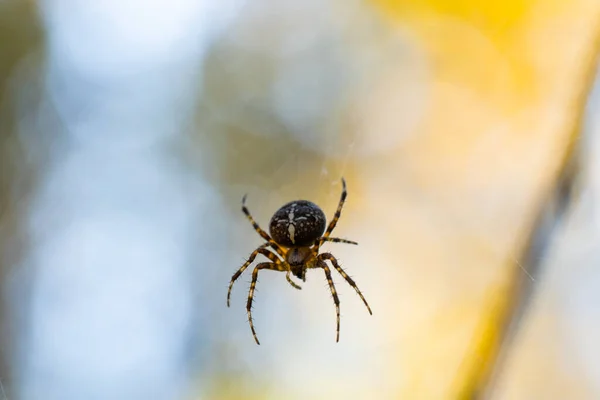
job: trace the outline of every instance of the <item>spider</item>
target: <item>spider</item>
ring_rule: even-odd
[[[303,200],[292,201],[284,205],[272,216],[269,227],[270,235],[265,232],[254,220],[245,204],[247,195],[242,198],[242,211],[251,223],[258,234],[267,241],[252,252],[247,261],[233,274],[227,295],[227,306],[230,307],[230,295],[234,283],[260,253],[271,261],[263,262],[256,265],[253,271],[247,302],[247,311],[251,331],[256,343],[260,345],[254,326],[251,312],[254,293],[259,271],[265,269],[286,272],[286,281],[297,290],[302,288],[290,278],[290,273],[305,282],[307,269],[314,268],[323,268],[335,304],[337,317],[336,342],[339,342],[340,320],[340,314],[339,299],[332,278],[330,269],[325,261],[330,261],[333,266],[341,275],[356,291],[372,316],[372,312],[367,302],[355,283],[340,266],[336,258],[330,253],[319,253],[320,246],[325,242],[345,243],[355,245],[359,244],[349,240],[335,238],[330,236],[338,221],[347,196],[346,183],[342,177],[343,190],[338,206],[333,218],[325,231],[326,217],[322,210],[315,204],[309,201]]]

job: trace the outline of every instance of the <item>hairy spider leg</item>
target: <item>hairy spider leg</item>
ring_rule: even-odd
[[[336,291],[335,286],[332,279],[331,272],[329,268],[324,261],[319,260],[316,264],[316,268],[321,268],[324,270],[327,281],[330,288],[336,309],[336,342],[339,342],[340,326],[340,305],[339,298]]]
[[[285,267],[278,259],[278,263],[272,262],[274,263],[269,262],[259,263],[254,269],[252,275],[252,279],[248,296],[247,305],[247,310],[250,327],[254,338],[257,344],[260,345],[260,343],[257,337],[253,323],[251,311],[253,298],[256,284],[258,277],[258,272],[262,269],[267,269],[279,271],[283,271],[287,269]]]
[[[347,196],[346,182],[345,182],[344,178],[341,179],[343,187],[339,203],[336,211],[325,232],[322,237],[318,239],[318,246],[322,245],[322,242],[327,240],[334,229],[341,215],[341,212]]]
[[[359,243],[345,239],[329,237],[322,237],[318,239],[319,245],[319,246],[324,242],[344,243],[356,245]]]
[[[272,252],[266,249],[269,245],[269,243],[265,243],[252,252],[247,261],[241,266],[237,272],[235,272],[231,279],[227,295],[227,306],[230,307],[230,297],[232,289],[234,283],[239,277],[254,260],[258,254],[261,254],[268,258],[275,263],[281,263],[280,259]]]
[[[280,247],[270,236],[270,235],[259,226],[254,219],[245,204],[247,196],[248,195],[244,195],[242,201],[242,211],[246,216],[253,226],[254,230],[264,239],[272,246],[281,257],[285,258],[285,253]]]
[[[293,287],[299,290],[300,290],[302,289],[303,288],[294,282],[292,280],[290,276],[291,271],[288,268],[286,275],[286,279],[290,284]]]
[[[320,261],[328,260],[332,263],[334,267],[342,276],[348,283],[349,285],[353,287],[364,303],[368,310],[372,316],[372,312],[366,300],[359,289],[355,283],[345,272],[340,266],[336,258],[330,253],[322,253],[316,258]]]

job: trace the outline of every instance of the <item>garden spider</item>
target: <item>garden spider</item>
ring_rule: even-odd
[[[305,282],[307,268],[323,268],[326,277],[335,303],[337,319],[336,342],[339,342],[340,316],[339,299],[331,276],[331,272],[325,261],[330,261],[333,266],[356,291],[372,316],[372,312],[367,302],[355,283],[345,272],[331,253],[319,253],[320,246],[326,241],[340,243],[359,244],[348,240],[330,237],[340,217],[347,193],[345,180],[342,178],[343,189],[337,209],[325,232],[326,218],[322,210],[314,203],[304,200],[299,200],[290,202],[281,207],[272,217],[269,225],[270,235],[260,228],[253,218],[245,205],[246,195],[242,198],[242,210],[258,234],[267,241],[252,252],[248,259],[232,277],[227,296],[227,304],[229,308],[231,291],[234,283],[260,253],[271,261],[257,264],[253,271],[247,303],[247,311],[251,330],[256,343],[260,344],[255,331],[251,312],[254,292],[260,269],[267,269],[286,272],[286,279],[295,289],[302,289],[290,277],[290,273]]]

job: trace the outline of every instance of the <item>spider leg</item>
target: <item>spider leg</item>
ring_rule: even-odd
[[[335,286],[332,279],[331,272],[329,268],[324,261],[319,260],[315,266],[324,270],[327,279],[333,298],[336,309],[336,342],[339,342],[340,324],[340,305],[339,298],[336,291]]]
[[[234,283],[239,277],[254,260],[258,254],[262,254],[270,260],[275,263],[280,263],[280,259],[276,255],[270,251],[265,248],[271,244],[265,243],[252,252],[248,259],[234,274],[231,279],[227,295],[227,306],[230,307],[230,297],[232,289]]]
[[[254,338],[257,344],[260,345],[260,343],[258,339],[254,328],[252,316],[251,311],[253,298],[256,284],[258,277],[258,272],[262,269],[269,269],[273,270],[282,271],[283,266],[279,263],[269,262],[265,262],[263,263],[259,263],[254,269],[252,275],[252,279],[249,292],[247,303],[247,310],[250,327]]]
[[[288,268],[286,275],[286,279],[290,284],[293,287],[299,290],[303,289],[302,288],[302,287],[298,285],[294,282],[292,280],[290,276],[290,272],[291,272]]]
[[[322,253],[316,258],[320,261],[328,260],[332,263],[334,267],[342,276],[348,283],[349,285],[353,287],[364,303],[368,310],[372,316],[372,312],[366,300],[355,283],[345,272],[340,266],[336,258],[332,254],[328,253]]]
[[[242,211],[246,216],[253,226],[254,230],[264,239],[272,246],[281,257],[286,258],[284,253],[276,242],[271,238],[269,234],[262,229],[256,222],[248,209],[245,204],[247,196],[248,195],[244,195],[242,201]]]
[[[341,215],[341,212],[347,196],[346,183],[343,177],[341,180],[342,182],[343,188],[339,203],[336,211],[325,232],[323,236],[319,241],[319,246],[323,238],[328,238],[332,232],[336,225]]]
[[[359,243],[352,241],[348,240],[339,238],[327,237],[322,237],[318,239],[318,244],[319,246],[323,244],[323,242],[346,243],[347,244],[359,245],[357,244]]]

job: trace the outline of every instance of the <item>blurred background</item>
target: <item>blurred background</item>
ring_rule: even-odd
[[[600,31],[600,3],[594,0],[511,0],[500,2],[433,0],[254,0],[103,0],[0,0],[0,399],[426,399],[599,399],[600,391],[600,86],[596,81]],[[240,211],[241,196],[264,229],[273,213],[288,200],[305,199],[318,203],[331,218],[340,197],[342,175],[348,183],[348,201],[333,236],[359,241],[359,246],[330,243],[323,247],[334,254],[358,285],[374,311],[371,317],[352,288],[334,271],[342,312],[340,343],[335,343],[335,308],[322,270],[310,270],[301,292],[290,288],[282,273],[261,272],[252,314],[261,346],[252,340],[245,308],[251,269],[234,285],[231,308],[226,307],[227,286],[233,273],[262,241]]]

